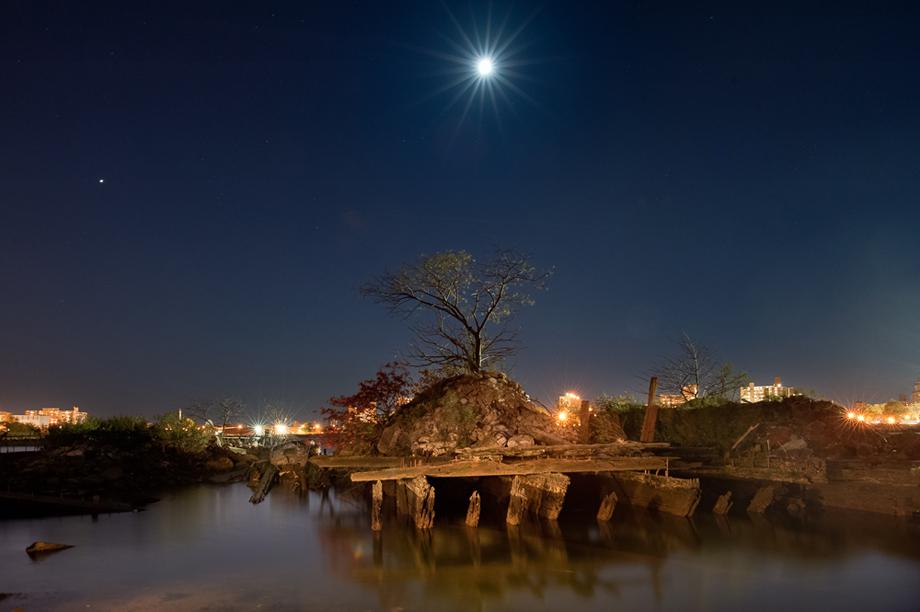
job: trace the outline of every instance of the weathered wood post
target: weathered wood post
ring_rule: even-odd
[[[383,486],[381,481],[377,480],[372,486],[372,515],[371,528],[375,531],[380,531],[382,528],[381,515],[383,499]]]
[[[776,492],[776,487],[773,485],[767,485],[762,487],[756,492],[747,509],[748,514],[763,514],[772,505],[775,500]]]
[[[589,400],[581,400],[579,419],[580,423],[579,436],[579,442],[586,444],[590,442],[590,427],[591,405]]]
[[[611,519],[618,499],[615,492],[612,491],[603,497],[597,513],[597,520],[606,522]]]
[[[713,508],[713,513],[720,515],[727,515],[733,504],[731,500],[732,495],[731,491],[728,491],[720,496],[717,500]]]
[[[258,484],[249,501],[254,504],[261,503],[271,488],[277,476],[278,470],[277,466],[269,462],[265,467]]]
[[[465,521],[468,526],[473,527],[477,527],[479,522],[481,505],[481,500],[478,491],[474,491],[470,497],[468,510]]]
[[[556,520],[562,509],[566,492],[570,481],[569,477],[563,474],[553,473],[520,475],[515,476],[512,482],[509,505],[506,520],[507,525],[519,525],[528,512],[549,520]]]
[[[657,388],[657,377],[653,376],[650,380],[646,410],[640,437],[640,442],[646,443],[653,442],[657,420],[657,414],[658,408],[655,402],[655,396]]]
[[[429,529],[433,526],[434,516],[435,489],[427,481],[425,477],[421,475],[405,482],[405,489],[409,512],[411,513],[415,525],[417,529]]]

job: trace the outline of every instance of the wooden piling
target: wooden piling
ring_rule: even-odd
[[[776,490],[775,486],[771,485],[767,485],[759,489],[750,503],[747,509],[747,512],[753,514],[763,514],[773,503],[775,498]]]
[[[654,437],[657,420],[657,414],[658,408],[655,402],[655,396],[657,388],[657,377],[653,376],[650,380],[646,410],[640,437],[640,442],[646,443],[654,441]]]
[[[611,519],[618,499],[615,492],[612,491],[603,497],[597,513],[597,520],[606,522]]]
[[[720,496],[717,500],[713,508],[713,512],[718,515],[727,515],[733,504],[731,500],[732,495],[731,491],[728,491]]]
[[[579,442],[586,444],[590,442],[590,426],[591,406],[589,400],[582,400],[580,405],[579,424]]]
[[[429,529],[433,526],[434,514],[435,491],[433,487],[429,484],[424,476],[418,476],[405,482],[405,490],[408,507],[409,512],[417,529]]]
[[[381,481],[377,480],[372,486],[372,515],[371,528],[375,531],[380,531],[382,528],[382,523],[381,518],[383,498],[383,486]]]
[[[569,477],[563,474],[554,473],[522,475],[515,476],[512,482],[510,498],[506,521],[510,525],[519,525],[526,514],[530,513],[549,520],[556,520],[562,509],[566,492],[570,481]]]
[[[267,463],[261,475],[258,486],[250,498],[250,503],[257,504],[262,502],[268,493],[272,486],[278,473],[278,468],[273,464]]]
[[[478,491],[474,491],[470,497],[468,509],[465,522],[469,527],[477,527],[480,519],[481,501]]]

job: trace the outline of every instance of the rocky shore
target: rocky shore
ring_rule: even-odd
[[[0,496],[4,501],[0,505],[0,516],[18,516],[116,511],[135,509],[153,501],[164,491],[176,487],[203,482],[230,482],[247,478],[250,466],[260,458],[252,452],[235,452],[212,443],[198,452],[189,452],[151,439],[135,445],[108,442],[89,437],[59,446],[55,445],[34,453],[9,453],[0,455]]]

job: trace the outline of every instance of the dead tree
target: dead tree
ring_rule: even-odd
[[[466,251],[447,251],[420,258],[418,262],[404,266],[396,272],[389,272],[362,288],[363,294],[388,307],[391,311],[408,317],[428,315],[413,327],[417,342],[413,350],[415,365],[466,371],[475,373],[511,355],[515,348],[515,334],[505,324],[522,307],[533,303],[530,292],[544,287],[550,273],[538,272],[524,256],[501,250],[490,261],[478,262]]]
[[[748,380],[746,373],[735,371],[729,363],[719,363],[708,348],[695,342],[685,333],[678,342],[678,348],[674,355],[665,358],[656,370],[659,387],[665,393],[682,397],[685,402],[700,398],[711,397],[731,399]]]

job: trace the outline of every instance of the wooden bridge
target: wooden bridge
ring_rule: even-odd
[[[671,450],[667,443],[641,443],[624,441],[608,444],[572,444],[515,448],[459,448],[452,457],[426,458],[378,457],[313,457],[309,461],[318,468],[349,470],[352,482],[372,482],[372,529],[380,529],[385,483],[390,483],[386,491],[396,498],[397,513],[410,515],[417,528],[429,528],[433,525],[435,490],[426,478],[500,478],[509,498],[507,522],[516,526],[529,513],[554,521],[561,511],[570,480],[568,474],[579,473],[594,474],[603,479],[598,518],[608,521],[618,499],[624,498],[631,503],[683,516],[691,515],[700,499],[699,481],[692,479],[671,478],[669,472],[672,456],[664,454]],[[471,526],[477,526],[479,518],[479,492],[475,491],[470,499],[467,522]]]

